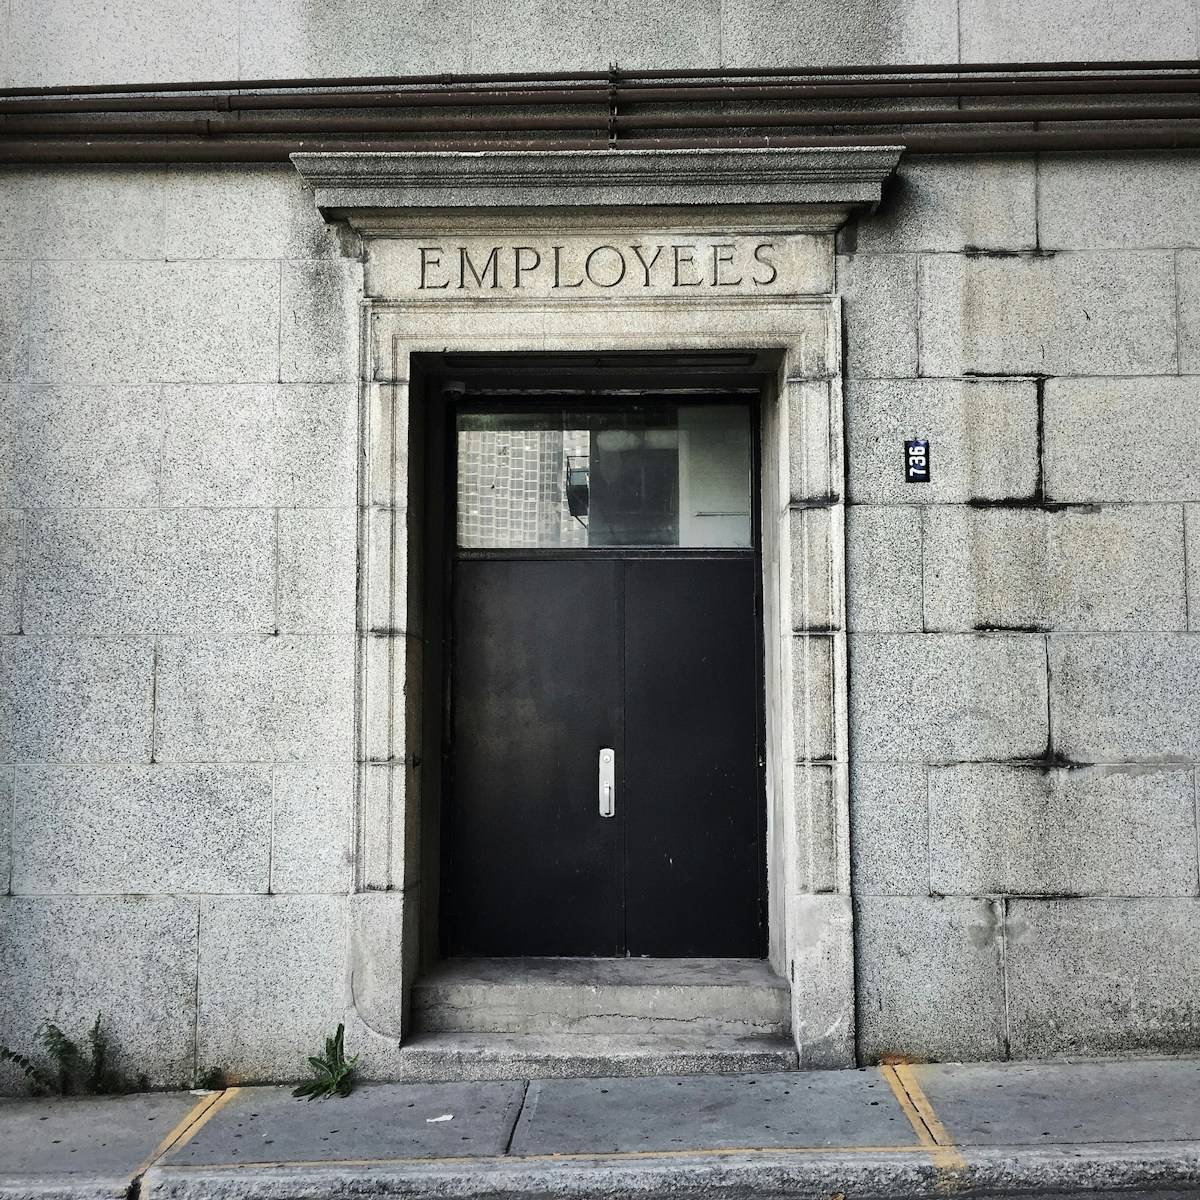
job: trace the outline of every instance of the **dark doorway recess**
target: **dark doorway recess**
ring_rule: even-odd
[[[445,956],[763,957],[767,945],[761,593],[758,520],[758,392],[755,383],[720,373],[669,389],[615,363],[590,363],[586,377],[544,365],[528,373],[494,358],[451,376],[443,360],[425,383],[428,484],[441,475],[438,496],[428,495],[429,563],[440,550],[440,571],[429,571],[426,645],[439,642],[440,778],[438,951]]]

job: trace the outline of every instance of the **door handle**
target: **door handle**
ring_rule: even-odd
[[[599,813],[601,817],[610,818],[615,815],[615,751],[611,748],[602,748],[599,752],[598,787]]]

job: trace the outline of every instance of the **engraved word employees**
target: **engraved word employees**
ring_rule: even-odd
[[[623,284],[626,288],[770,287],[779,275],[774,242],[753,242],[669,242],[649,244],[570,246],[497,245],[479,248],[439,245],[419,246],[419,290],[548,289],[577,290],[586,284],[606,290]]]

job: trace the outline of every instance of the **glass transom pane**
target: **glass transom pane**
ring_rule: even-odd
[[[746,405],[653,403],[616,409],[488,407],[460,411],[457,420],[457,545],[465,549],[687,548],[746,548],[752,545],[750,412]]]

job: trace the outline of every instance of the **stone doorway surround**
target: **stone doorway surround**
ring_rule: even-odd
[[[422,724],[421,531],[419,463],[407,455],[412,355],[433,353],[750,351],[773,354],[779,368],[764,390],[762,417],[762,540],[766,708],[769,961],[790,988],[791,1027],[802,1068],[854,1064],[854,955],[850,896],[840,307],[834,292],[834,234],[853,210],[875,207],[902,148],[874,148],[441,153],[318,153],[292,156],[326,220],[339,223],[366,265],[361,340],[357,860],[349,1029],[376,1044],[368,1065],[379,1075],[403,1071],[394,1047],[409,1033],[410,995],[422,963]]]

